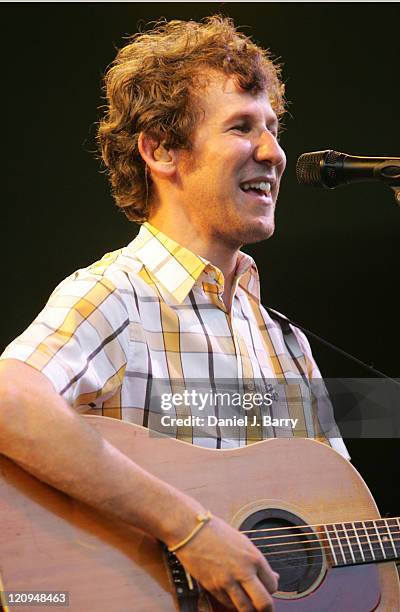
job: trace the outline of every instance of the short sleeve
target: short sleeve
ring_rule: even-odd
[[[126,306],[117,288],[109,278],[95,275],[85,270],[80,270],[63,281],[51,295],[47,304],[28,328],[7,347],[1,357],[21,360],[40,371],[49,378],[57,391],[72,406],[82,411],[103,402],[116,393],[122,383],[128,358],[129,344],[129,318]]]

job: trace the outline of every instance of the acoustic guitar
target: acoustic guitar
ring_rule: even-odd
[[[89,423],[111,443],[144,468],[196,498],[214,513],[245,533],[264,554],[271,565],[280,575],[279,591],[274,596],[276,612],[368,612],[374,610],[393,612],[400,610],[399,586],[395,562],[400,552],[400,518],[382,519],[364,482],[351,464],[327,445],[308,439],[292,438],[270,439],[235,450],[213,450],[190,445],[164,436],[157,436],[147,429],[111,418],[86,416]],[[36,479],[4,457],[0,457],[0,477],[1,536],[0,573],[5,591],[68,591],[70,612],[170,612],[178,610],[223,610],[185,572],[175,555],[167,553],[158,541],[124,523],[113,521]],[[32,606],[18,606],[19,610],[33,610]]]

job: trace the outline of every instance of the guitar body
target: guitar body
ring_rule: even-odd
[[[172,612],[178,609],[174,589],[169,578],[163,553],[158,543],[146,535],[122,523],[115,522],[39,481],[4,457],[0,457],[0,491],[1,533],[0,573],[5,590],[69,591],[71,612],[84,612],[88,610],[122,612]],[[379,517],[375,503],[364,482],[351,464],[326,445],[310,440],[297,438],[271,439],[236,450],[212,450],[189,445],[166,437],[155,437],[147,429],[110,418],[87,416],[88,422],[116,447],[147,470],[198,499],[204,506],[238,528],[249,523],[253,517],[278,511],[278,515],[299,517],[301,524],[314,525],[360,521]],[[308,584],[300,595],[286,589],[275,596],[275,609],[279,612],[367,612],[374,610],[393,612],[400,609],[399,588],[395,563],[368,564],[332,569],[322,555],[313,571],[307,574]],[[201,610],[218,609],[204,600]]]

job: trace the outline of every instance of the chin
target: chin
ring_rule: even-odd
[[[275,225],[274,220],[269,219],[267,220],[258,220],[257,222],[249,223],[248,227],[242,226],[241,234],[243,238],[242,244],[250,244],[266,240],[270,238],[273,234],[275,229]]]

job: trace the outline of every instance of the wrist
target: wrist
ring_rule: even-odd
[[[172,546],[168,546],[169,552],[176,552],[181,549],[192,541],[211,519],[212,515],[210,511],[208,511],[197,514],[196,519],[197,524],[194,527],[187,535],[187,536],[180,540]]]
[[[158,506],[157,519],[157,523],[152,531],[153,535],[158,539],[164,542],[168,547],[172,547],[186,538],[191,531],[198,525],[197,515],[205,515],[208,511],[196,500],[173,488],[169,488],[168,504],[166,499]]]

